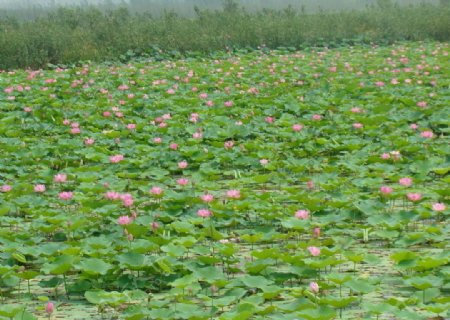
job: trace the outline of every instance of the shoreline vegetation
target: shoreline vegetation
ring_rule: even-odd
[[[362,10],[307,12],[291,7],[279,10],[265,9],[250,12],[235,1],[225,1],[221,9],[213,10],[195,7],[195,17],[184,16],[168,10],[159,16],[154,16],[149,12],[136,13],[125,6],[106,11],[94,6],[71,8],[60,8],[31,20],[22,20],[12,17],[0,17],[0,69],[35,68],[46,68],[55,65],[70,65],[85,61],[126,61],[138,57],[171,57],[198,56],[219,51],[226,51],[263,48],[274,49],[280,48],[301,49],[314,46],[334,47],[344,45],[379,43],[386,44],[398,41],[448,41],[450,37],[450,6],[447,1],[442,1],[438,4],[423,3],[418,5],[401,6],[389,1],[378,1],[376,5],[370,6]]]

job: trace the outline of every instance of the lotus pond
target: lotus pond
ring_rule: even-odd
[[[0,319],[284,319],[444,319],[450,316],[449,185],[449,145],[450,93],[448,43],[400,43],[387,47],[367,46],[297,51],[286,50],[224,53],[209,57],[169,61],[138,60],[129,64],[88,64],[76,67],[0,73],[0,295]]]

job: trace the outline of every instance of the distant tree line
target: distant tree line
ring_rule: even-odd
[[[280,10],[268,9],[249,11],[234,1],[228,0],[222,3],[222,8],[209,10],[198,6],[194,10],[195,17],[187,17],[168,10],[157,16],[145,10],[132,11],[128,6],[103,10],[98,7],[86,7],[62,8],[48,12],[44,15],[31,20],[22,20],[12,17],[0,18],[0,69],[21,68],[39,68],[59,64],[71,64],[80,61],[93,60],[97,61],[118,59],[125,60],[139,56],[152,56],[160,59],[164,56],[203,55],[219,50],[251,49],[263,46],[267,48],[289,47],[295,49],[313,46],[333,46],[372,42],[385,43],[402,40],[425,40],[448,41],[450,37],[450,7],[447,1],[436,4],[422,4],[414,6],[401,6],[391,1],[381,0],[363,10],[331,11],[321,11],[310,14],[304,10],[290,6]],[[134,0],[136,5],[143,0]]]

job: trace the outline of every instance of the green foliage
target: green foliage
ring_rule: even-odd
[[[20,22],[13,18],[1,18],[0,23],[0,68],[7,69],[28,67],[37,68],[60,64],[72,64],[81,61],[118,59],[125,61],[137,56],[160,58],[178,57],[182,54],[189,56],[221,50],[230,50],[246,48],[303,48],[313,46],[325,46],[332,47],[344,44],[367,43],[376,42],[385,43],[400,40],[432,40],[447,41],[450,35],[450,6],[427,5],[404,7],[394,6],[388,1],[381,1],[378,6],[373,6],[361,11],[321,12],[309,14],[290,8],[283,10],[265,9],[255,12],[250,12],[240,8],[235,1],[227,1],[222,10],[197,10],[194,18],[180,16],[172,11],[167,11],[161,16],[155,17],[144,11],[132,13],[125,6],[103,12],[98,8],[61,8],[33,20]]]

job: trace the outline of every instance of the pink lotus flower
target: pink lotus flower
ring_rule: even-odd
[[[404,177],[404,178],[399,179],[399,181],[398,181],[400,185],[408,187],[412,185],[412,179],[408,177]]]
[[[418,125],[414,123],[410,125],[410,127],[413,131],[414,130],[418,129]]]
[[[64,119],[63,122],[64,125],[70,125],[71,121],[67,119]]]
[[[213,201],[214,200],[214,196],[210,194],[204,194],[200,196],[201,200],[207,203],[209,203]]]
[[[110,157],[109,159],[111,163],[118,163],[124,160],[124,156],[119,154],[120,155],[115,155]]]
[[[14,90],[14,88],[12,87],[8,87],[4,89],[4,92],[8,94],[11,94]]]
[[[312,119],[317,121],[322,119],[322,116],[319,114],[314,114],[312,117]]]
[[[263,166],[268,164],[269,162],[269,160],[267,159],[260,159],[260,164],[263,165]]]
[[[248,89],[247,92],[253,94],[258,94],[259,92],[259,90],[257,89],[258,88],[252,87]]]
[[[192,113],[190,116],[190,117],[189,121],[194,123],[198,122],[199,118],[199,114],[197,113]]]
[[[420,193],[408,193],[407,196],[407,198],[411,201],[415,202],[421,200],[422,196]]]
[[[24,107],[23,111],[28,113],[32,112],[32,108],[30,107]]]
[[[80,128],[76,127],[75,127],[70,130],[71,134],[80,134],[81,132]]]
[[[85,145],[91,145],[95,143],[95,140],[92,138],[86,138],[84,141]]]
[[[308,219],[309,217],[309,211],[307,210],[298,210],[297,212],[296,210],[295,216],[296,218],[303,219]]]
[[[233,102],[231,101],[226,101],[225,103],[224,101],[224,106],[228,107],[232,107],[233,106]]]
[[[174,143],[171,143],[169,146],[169,148],[173,150],[177,150],[178,148],[178,144]]]
[[[150,193],[156,196],[158,196],[162,195],[163,191],[163,189],[159,187],[155,186],[156,187],[152,187],[150,191]]]
[[[66,182],[67,178],[67,175],[65,174],[59,173],[61,174],[56,174],[54,177],[54,182],[61,183],[62,183]]]
[[[308,180],[306,184],[307,184],[307,188],[311,190],[314,189],[315,185],[313,180]]]
[[[46,191],[46,186],[42,184],[39,184],[34,186],[34,191],[38,193],[42,193]]]
[[[239,190],[232,189],[234,190],[229,190],[226,192],[226,196],[229,198],[234,199],[238,199],[242,196],[241,195]]]
[[[224,143],[224,147],[225,149],[229,149],[233,148],[234,144],[234,142],[232,141],[227,141]]]
[[[119,225],[129,225],[132,221],[132,219],[128,216],[120,216],[117,221]]]
[[[62,200],[71,200],[73,197],[73,192],[62,192],[60,193],[59,194],[59,198]]]
[[[131,124],[127,124],[127,129],[132,130],[136,129],[136,124],[130,123]]]
[[[155,231],[161,226],[156,222],[155,221],[151,223],[151,227],[153,231]]]
[[[440,212],[445,210],[446,209],[446,205],[443,203],[435,203],[433,204],[432,205],[432,209],[435,211]]]
[[[80,126],[78,122],[73,122],[72,124],[71,122],[71,127],[74,128],[79,128],[79,126]]]
[[[393,188],[392,188],[388,186],[384,186],[380,187],[380,189],[381,193],[385,194],[389,194],[393,192]]]
[[[352,109],[351,107],[351,112],[354,113],[362,113],[362,109],[358,107],[353,107]]]
[[[426,108],[427,106],[427,102],[425,101],[418,101],[416,105],[421,108]]]
[[[206,99],[208,96],[208,94],[206,93],[202,93],[198,96],[202,99]]]
[[[197,212],[197,214],[198,216],[204,218],[209,217],[213,214],[212,213],[210,210],[206,209],[199,209]]]
[[[158,137],[155,137],[153,140],[154,143],[158,144],[162,143],[162,138]]]
[[[175,94],[175,90],[171,88],[169,88],[166,92],[167,94],[171,94],[171,95]]]
[[[123,193],[125,194],[120,194],[120,197],[119,198],[123,200],[123,199],[132,198],[133,196],[129,193]]]
[[[319,285],[315,282],[311,282],[309,286],[310,290],[314,293],[316,294],[318,293],[320,288],[319,289]]]
[[[122,200],[122,204],[126,207],[131,207],[133,205],[134,201],[132,195],[127,193],[128,194],[124,194],[120,195],[120,199]]]
[[[317,238],[319,238],[321,233],[321,231],[320,227],[315,227],[313,230],[313,236]]]
[[[54,312],[55,308],[54,303],[52,302],[48,302],[45,307],[45,312],[50,315]]]
[[[202,133],[200,132],[197,132],[193,133],[192,137],[195,139],[201,139],[202,137]]]
[[[186,186],[189,182],[189,180],[185,178],[181,178],[177,180],[177,184],[182,186]]]
[[[266,117],[265,120],[267,123],[273,123],[275,119],[272,117]]]
[[[9,185],[4,185],[0,187],[0,192],[6,193],[7,192],[11,191],[12,189],[13,188]]]
[[[105,111],[101,114],[105,117],[110,117],[111,116],[111,112],[109,111]]]
[[[209,99],[206,103],[207,106],[212,107],[214,104],[214,102],[210,100]]]
[[[433,138],[434,135],[433,132],[428,130],[429,131],[425,131],[421,132],[421,136],[424,138]]]
[[[388,153],[383,153],[381,156],[382,159],[390,159],[390,154]]]
[[[321,252],[320,248],[313,246],[311,246],[307,248],[311,255],[314,256],[319,256]]]
[[[303,125],[299,124],[294,124],[292,127],[292,129],[296,132],[298,132],[302,130],[303,129]]]
[[[111,191],[109,191],[105,193],[105,198],[109,200],[116,200],[120,199],[120,194],[117,192]]]
[[[178,168],[183,169],[187,168],[188,166],[188,162],[185,160],[182,161],[178,163]]]
[[[359,123],[354,123],[352,126],[354,127],[352,128],[359,129],[363,128],[363,124]]]

